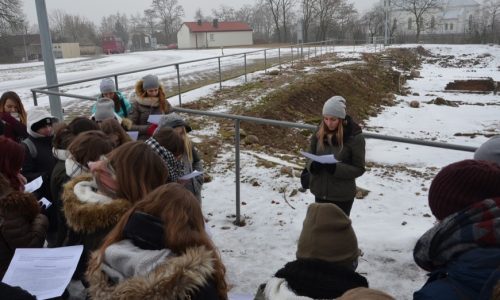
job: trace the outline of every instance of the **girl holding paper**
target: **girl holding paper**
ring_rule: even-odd
[[[356,187],[355,178],[361,176],[365,171],[365,141],[360,126],[354,122],[350,116],[346,115],[346,100],[340,96],[334,96],[326,101],[322,111],[323,119],[317,131],[312,137],[309,152],[316,155],[323,155],[332,154],[339,162],[332,164],[323,164],[312,160],[308,160],[307,167],[310,173],[310,190],[315,196],[315,202],[322,203],[332,203],[337,205],[349,216],[356,192]]]
[[[135,84],[135,95],[131,96],[132,106],[132,111],[128,119],[121,123],[127,131],[139,131],[139,139],[143,140],[147,138],[149,129],[157,127],[147,122],[150,115],[169,114],[172,108],[166,97],[165,89],[160,83],[158,77],[150,74],[144,77]],[[151,136],[152,132],[148,135]]]

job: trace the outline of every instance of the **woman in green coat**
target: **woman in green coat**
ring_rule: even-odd
[[[334,96],[326,101],[322,111],[323,119],[317,131],[312,137],[309,152],[316,155],[322,155],[333,154],[338,162],[333,164],[324,164],[314,161],[308,161],[307,167],[310,173],[310,190],[315,196],[315,202],[322,203],[332,203],[338,206],[349,216],[356,192],[356,187],[355,178],[361,176],[365,171],[365,141],[360,126],[354,122],[350,116],[346,115],[345,103],[346,101],[342,96]]]

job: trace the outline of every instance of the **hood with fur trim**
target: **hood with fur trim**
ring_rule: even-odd
[[[202,246],[187,249],[185,253],[176,257],[167,257],[152,270],[148,273],[144,275],[136,275],[126,279],[117,284],[113,284],[109,279],[108,276],[97,267],[97,252],[94,252],[86,276],[90,285],[89,292],[92,299],[189,299],[204,286],[206,285],[213,276],[215,270],[214,266],[213,253]]]
[[[142,79],[138,81],[137,81],[135,85],[136,100],[140,103],[143,104],[139,101],[142,99],[147,98],[149,97],[143,96],[146,92],[143,88],[143,81]],[[162,84],[159,85],[159,90],[163,92],[166,96],[166,91]]]
[[[97,188],[91,175],[86,174],[73,179],[64,185],[62,197],[63,207],[63,211],[66,218],[68,226],[74,231],[86,234],[93,233],[106,228],[113,227],[123,215],[132,205],[127,199],[112,199],[101,194],[97,193]]]

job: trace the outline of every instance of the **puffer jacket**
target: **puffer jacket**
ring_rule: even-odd
[[[43,247],[48,227],[48,219],[42,214],[40,214],[40,207],[35,197],[29,193],[19,192],[15,191],[10,193],[0,200],[0,277],[2,279],[14,254],[16,248],[34,248]]]
[[[62,198],[64,216],[67,222],[68,228],[67,236],[64,242],[64,246],[83,245],[84,249],[76,271],[74,277],[76,279],[81,279],[86,267],[91,252],[97,249],[106,235],[112,230],[122,216],[132,205],[127,199],[112,199],[96,192],[97,187],[91,175],[86,174],[73,179],[65,184]]]
[[[312,161],[308,160],[307,167],[310,173],[310,191],[318,198],[330,201],[352,201],[356,193],[356,187],[355,178],[361,176],[365,171],[365,141],[360,126],[354,122],[350,116],[346,116],[347,125],[344,128],[343,148],[341,150],[339,145],[334,141],[331,147],[326,140],[324,143],[324,149],[320,150],[316,133],[312,136],[309,152],[316,155],[321,155],[334,154],[335,158],[339,161],[336,166],[335,172],[332,174],[325,170],[321,170],[316,174],[311,173],[310,165]]]
[[[139,132],[139,139],[145,139],[147,135],[147,130],[151,124],[147,122],[150,115],[154,115],[170,113],[173,109],[167,99],[166,101],[166,111],[162,112],[159,107],[159,97],[143,97],[145,91],[142,86],[143,82],[144,81],[140,80],[135,84],[135,95],[130,98],[132,105],[132,109],[129,118],[133,124],[130,130]],[[165,95],[166,93],[164,87],[161,84],[159,88]]]

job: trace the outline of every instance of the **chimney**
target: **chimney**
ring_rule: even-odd
[[[197,23],[200,27],[202,25],[202,21],[203,20],[199,19],[198,18]]]
[[[213,19],[213,27],[216,28],[218,27],[218,19]]]

